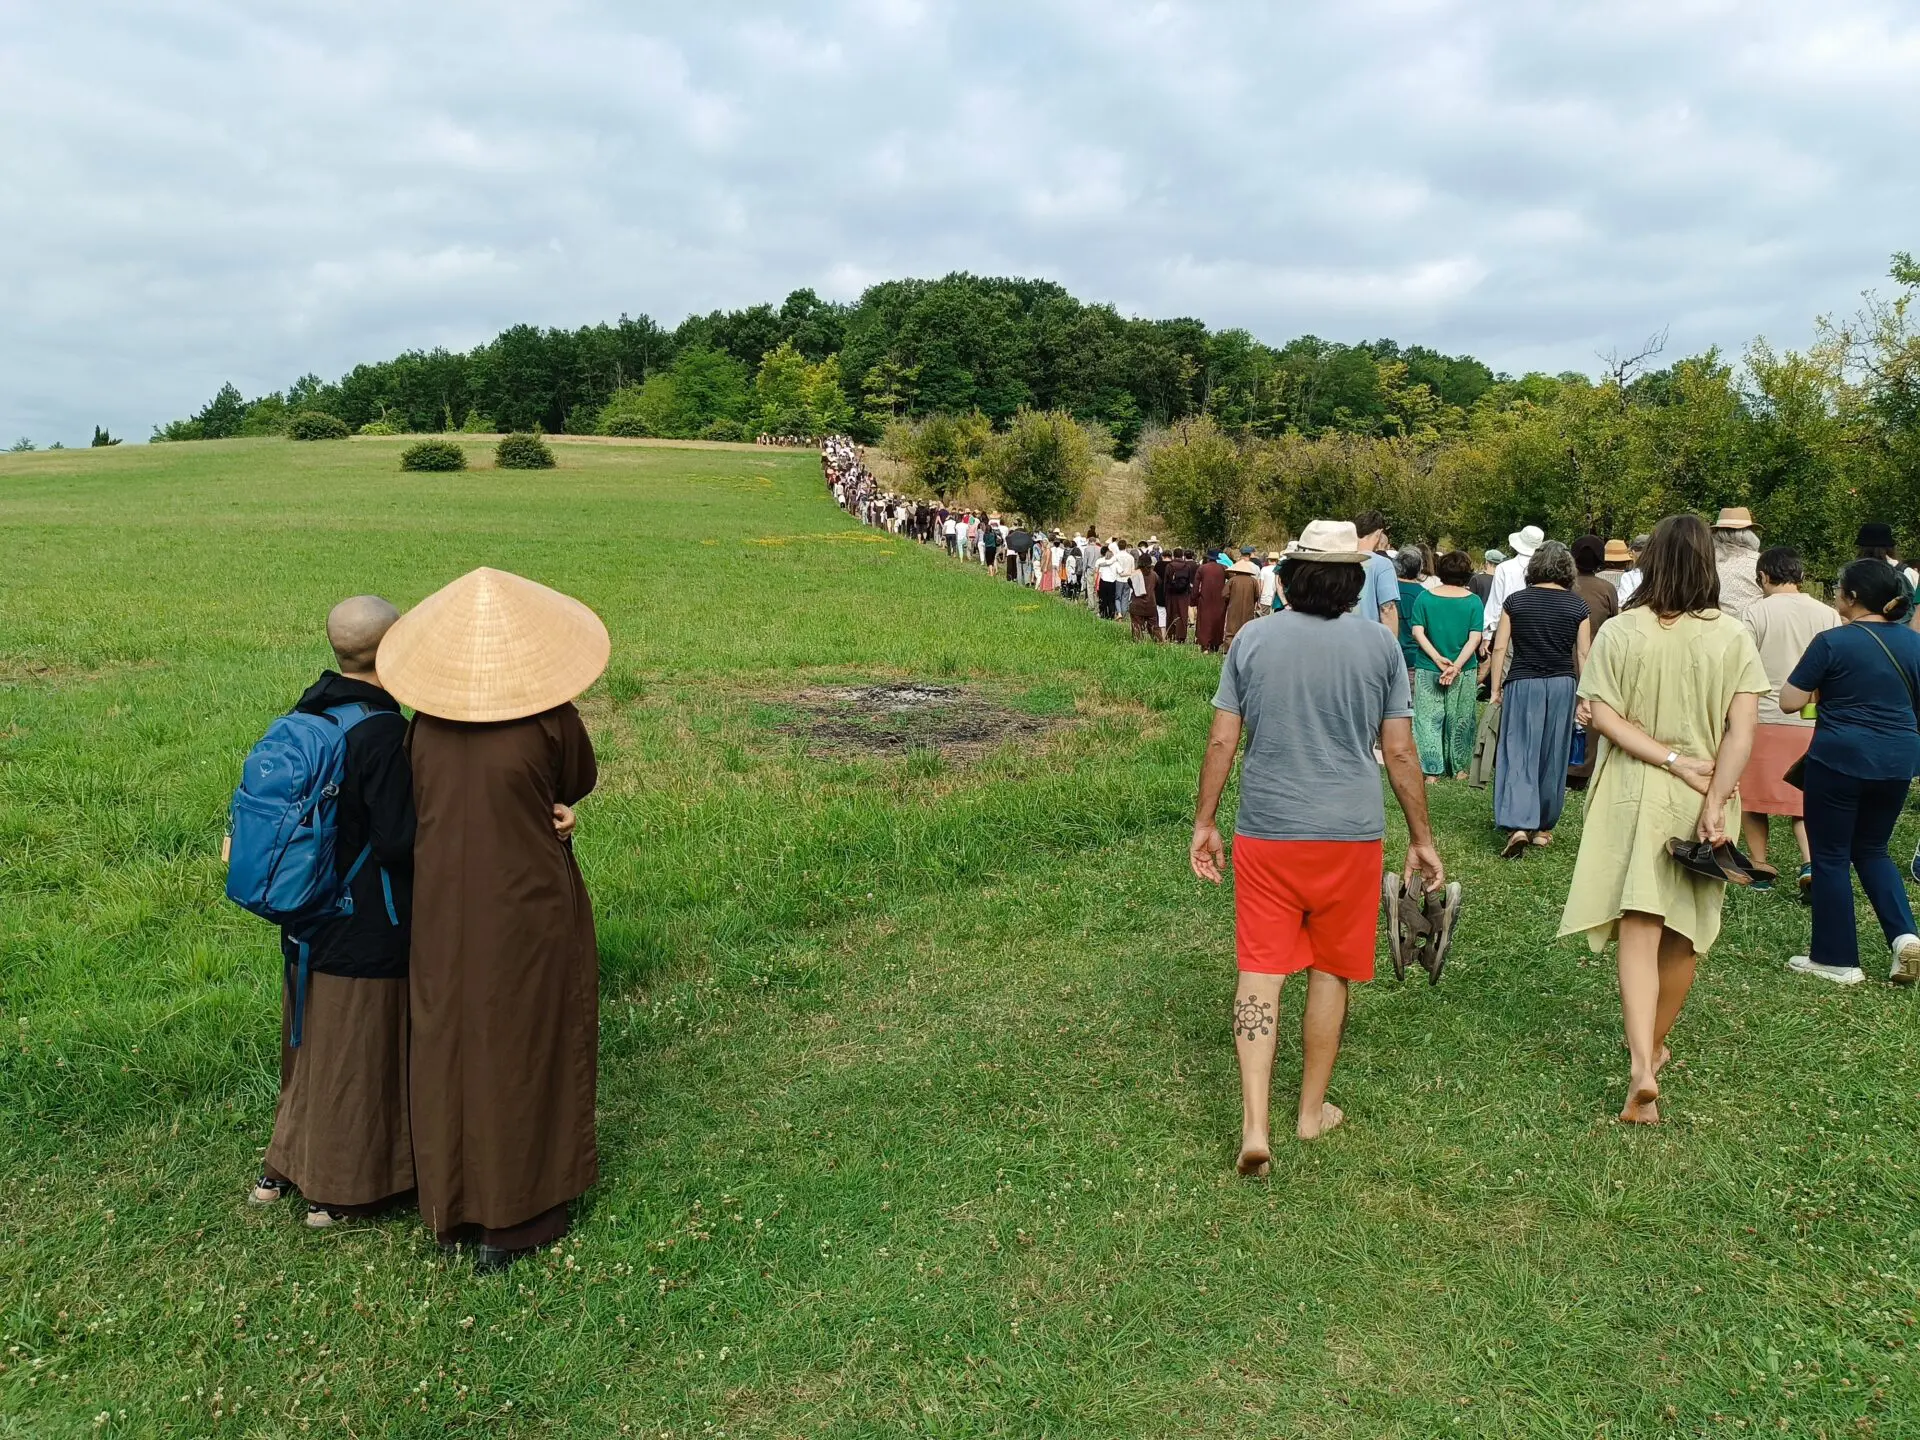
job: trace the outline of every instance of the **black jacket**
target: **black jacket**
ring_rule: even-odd
[[[296,710],[316,714],[338,705],[360,702],[374,711],[347,734],[344,778],[338,806],[337,868],[344,876],[369,841],[373,850],[351,883],[354,914],[301,930],[298,937],[309,944],[309,965],[314,972],[359,978],[398,978],[406,976],[410,937],[415,815],[410,765],[404,746],[406,723],[394,698],[379,688],[328,671],[300,697]],[[282,948],[290,962],[297,957],[297,937],[283,931]]]

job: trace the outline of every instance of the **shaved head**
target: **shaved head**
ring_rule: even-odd
[[[327,636],[342,672],[365,674],[373,672],[380,641],[399,617],[399,612],[391,603],[378,596],[364,595],[342,600],[329,612],[326,625]]]

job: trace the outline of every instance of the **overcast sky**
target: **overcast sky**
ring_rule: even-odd
[[[689,312],[773,300],[802,285],[845,300],[876,279],[962,270],[1044,276],[1129,312],[1243,326],[1274,343],[1305,331],[1347,341],[1384,335],[1477,354],[1500,370],[1594,368],[1594,354],[1671,327],[1670,355],[1765,336],[1788,347],[1884,277],[1890,251],[1920,247],[1920,5],[1866,1],[1350,0],[1317,5],[1132,3],[1128,0],[811,0],[807,3],[221,3],[217,0],[4,0],[0,28],[0,437],[84,443],[96,421],[133,437],[196,408],[227,378],[251,395],[412,347],[467,347],[518,321],[567,327],[643,311],[670,325]]]

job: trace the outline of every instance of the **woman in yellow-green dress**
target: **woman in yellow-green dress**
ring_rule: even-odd
[[[1586,800],[1584,829],[1559,934],[1586,933],[1596,952],[1617,938],[1619,987],[1633,1071],[1622,1121],[1657,1123],[1658,1073],[1668,1058],[1666,1039],[1692,985],[1698,956],[1709,950],[1719,934],[1725,883],[1689,872],[1667,852],[1668,841],[1677,838],[1723,844],[1739,825],[1738,780],[1750,754],[1759,697],[1770,687],[1748,629],[1718,609],[1718,578],[1710,534],[1701,519],[1688,515],[1669,517],[1656,528],[1641,561],[1642,585],[1595,640],[1577,692],[1591,732],[1604,740]]]

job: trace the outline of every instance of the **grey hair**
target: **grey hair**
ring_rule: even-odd
[[[1575,567],[1571,553],[1564,543],[1549,540],[1541,544],[1529,560],[1525,577],[1527,584],[1555,584],[1571,587],[1575,577]]]
[[[1713,538],[1716,550],[1725,552],[1742,551],[1757,554],[1762,548],[1759,537],[1753,528],[1721,529],[1713,531]]]
[[[1399,579],[1412,581],[1419,579],[1424,568],[1424,557],[1418,549],[1406,548],[1396,553],[1394,562]]]

